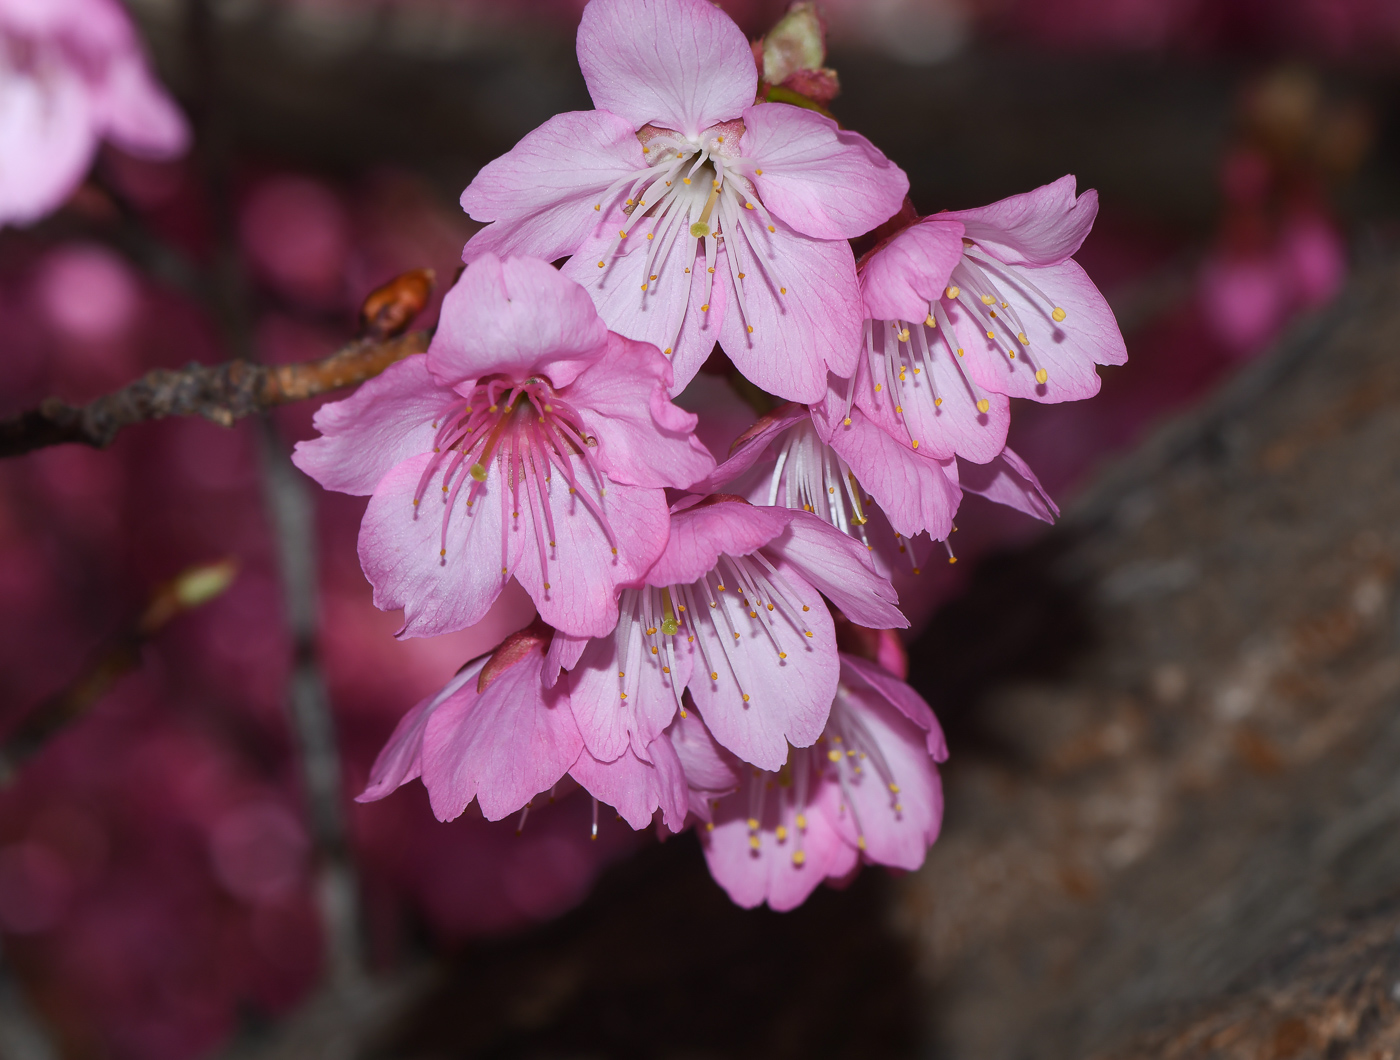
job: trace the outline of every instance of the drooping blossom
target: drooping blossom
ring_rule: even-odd
[[[605,635],[617,622],[617,586],[638,581],[665,545],[669,525],[663,487],[685,487],[711,470],[714,461],[692,434],[695,418],[669,402],[670,366],[653,347],[607,331],[585,291],[542,261],[485,256],[472,264],[445,299],[439,327],[426,354],[406,358],[360,388],[351,398],[321,408],[314,420],[323,437],[297,444],[294,461],[327,488],[371,497],[360,534],[360,558],[380,608],[406,610],[401,636],[424,636],[465,628],[480,620],[512,575],[516,577],[550,625],[577,635]]]
[[[769,392],[794,400],[819,400],[829,369],[847,377],[854,370],[861,326],[853,258],[848,242],[893,215],[908,188],[907,177],[866,140],[814,111],[783,103],[755,103],[757,72],[749,43],[731,19],[705,0],[593,0],[584,11],[578,34],[578,57],[596,110],[558,114],[480,172],[461,197],[465,211],[488,224],[463,250],[469,263],[484,254],[528,253],[550,260],[572,254],[563,271],[588,288],[609,328],[656,345],[674,363],[676,391],[690,381],[717,341],[747,378]]]
[[[732,763],[738,789],[703,806],[704,796],[697,792],[691,808],[705,820],[700,833],[710,872],[736,903],[749,908],[765,902],[778,911],[797,907],[823,879],[845,877],[863,861],[911,870],[919,867],[940,829],[943,804],[937,765],[948,757],[943,736],[930,708],[915,691],[876,664],[843,652],[840,656],[840,675],[825,728],[812,747],[792,747],[780,768],[767,770]]]
[[[1101,385],[1094,366],[1124,364],[1127,350],[1105,298],[1071,258],[1089,232],[1097,211],[1097,194],[1091,190],[1076,198],[1073,175],[982,208],[937,214],[914,222],[864,257],[861,264],[866,356],[846,387],[845,408],[853,404],[900,442],[938,457],[958,455],[983,464],[1003,451],[1009,419],[1008,396],[1052,403],[1091,397]]]
[[[717,741],[744,761],[772,770],[781,765],[789,745],[810,746],[825,726],[837,675],[835,632],[823,596],[854,621],[880,628],[907,626],[888,581],[874,571],[859,544],[812,515],[799,510],[751,505],[741,498],[719,495],[674,512],[667,549],[646,576],[646,587],[623,591],[617,628],[608,636],[589,639],[559,638],[557,656],[564,668],[575,720],[591,755],[610,762],[629,751],[645,760],[652,744],[684,710],[682,696],[686,691]]]
[[[116,0],[0,0],[0,225],[29,223],[58,207],[83,179],[101,139],[142,158],[170,158],[185,151],[190,136],[184,117],[151,74],[128,16]]]

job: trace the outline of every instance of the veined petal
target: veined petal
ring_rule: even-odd
[[[753,101],[757,88],[757,71],[747,39],[731,18],[705,0],[593,0],[584,10],[577,37],[578,60],[595,106],[626,118],[636,130],[649,122],[693,137],[718,122],[736,118]]]
[[[811,415],[806,406],[791,401],[769,413],[736,438],[728,456],[705,480],[694,485],[694,491],[703,494],[718,492],[749,470],[767,454],[769,446],[791,427],[800,423]]]
[[[426,725],[421,773],[435,814],[442,821],[456,819],[475,797],[488,820],[498,820],[524,806],[531,798],[555,785],[575,762],[584,747],[562,688],[547,692],[541,686],[542,650],[533,650],[522,660],[508,667],[480,694],[475,682],[467,682],[438,708]]]
[[[1126,348],[1115,318],[1104,297],[1076,262],[1065,261],[1041,268],[980,266],[1015,312],[1027,342],[1008,335],[1009,327],[998,332],[1000,341],[989,340],[983,327],[960,305],[950,315],[956,323],[957,340],[966,350],[966,372],[981,386],[993,392],[1044,402],[1078,400],[1095,395],[1101,384],[1094,365],[1117,365],[1127,362]],[[1054,320],[1053,309],[1061,309],[1062,321]],[[1041,296],[1032,296],[1030,284]]]
[[[940,725],[928,704],[912,687],[880,665],[850,654],[842,654],[842,680],[848,687],[858,690],[862,687],[867,687],[892,706],[924,733],[925,752],[936,762],[945,762],[948,756],[947,745]]]
[[[844,459],[861,486],[880,506],[897,532],[908,539],[925,530],[935,539],[944,540],[951,531],[952,521],[960,503],[961,493],[956,482],[949,477],[945,465],[954,458],[949,457],[941,461],[901,444],[866,418],[859,408],[850,409],[849,423],[828,414],[826,403],[813,409],[813,420],[829,445]]]
[[[887,580],[875,572],[861,544],[811,513],[793,510],[791,520],[784,534],[768,546],[768,551],[799,572],[803,581],[815,587],[851,620],[859,624],[878,629],[907,628],[909,623],[897,606],[897,595]]]
[[[557,114],[528,134],[512,150],[483,167],[461,195],[461,207],[476,220],[493,222],[469,239],[462,256],[469,263],[490,252],[502,257],[526,253],[549,261],[574,253],[594,228],[599,215],[594,206],[609,210],[614,203],[603,203],[599,196],[618,180],[646,167],[635,124],[605,110]]]
[[[960,470],[961,485],[965,491],[981,495],[996,503],[1011,507],[1048,523],[1053,523],[1059,514],[1059,508],[1041,484],[1031,468],[1007,446],[997,458],[985,464],[965,464]]]
[[[607,356],[576,378],[569,398],[598,442],[597,461],[612,480],[639,486],[685,488],[714,470],[713,459],[693,433],[697,417],[672,405],[668,393],[672,375],[670,366],[654,346],[610,334]]]
[[[675,718],[666,733],[684,769],[687,786],[690,790],[690,811],[702,820],[709,821],[711,817],[710,801],[736,789],[742,771],[748,767],[715,741],[697,712],[689,710]]]
[[[937,215],[942,220],[962,222],[967,236],[1001,261],[1015,265],[1046,266],[1063,262],[1077,251],[1092,227],[1098,208],[1098,193],[1091,189],[1076,198],[1076,177],[1068,175],[1030,192],[1011,196],[987,206]]]
[[[665,825],[672,832],[680,832],[684,826],[688,805],[688,795],[684,772],[675,752],[666,736],[659,736],[648,747],[648,761],[643,760],[628,750],[613,761],[600,761],[585,748],[568,773],[594,797],[611,807],[633,828],[640,830],[651,823],[654,812],[659,808]]]
[[[589,751],[601,761],[613,761],[629,748],[644,750],[670,725],[677,712],[677,704],[691,674],[691,652],[678,649],[678,642],[661,634],[655,625],[648,628],[630,599],[615,632],[592,640],[567,678],[574,715]]]
[[[792,516],[789,510],[756,506],[734,501],[721,502],[690,508],[672,514],[669,538],[663,553],[646,575],[647,584],[659,587],[694,582],[713,569],[721,554],[746,555],[758,549],[783,533]]]
[[[418,354],[404,359],[362,384],[349,398],[324,405],[314,415],[313,424],[322,437],[297,442],[292,458],[297,467],[328,489],[356,495],[371,495],[381,478],[399,462],[432,450],[436,420],[450,405],[455,395],[436,382],[428,372],[426,355]]]
[[[853,372],[861,347],[862,321],[854,258],[847,240],[820,240],[798,234],[778,220],[772,233],[760,226],[756,245],[730,231],[725,241],[726,268],[715,270],[725,286],[728,304],[720,329],[721,346],[742,374],[759,387],[788,401],[818,401],[827,391],[827,371],[847,377]],[[744,272],[741,304],[732,273]],[[727,264],[730,258],[738,262],[733,270]]]
[[[745,129],[740,148],[744,157],[755,163],[754,183],[766,208],[798,232],[819,239],[851,239],[866,233],[895,214],[909,190],[908,176],[860,134],[840,128],[833,120],[811,110],[781,103],[765,103],[749,106],[743,113]]]
[[[929,315],[929,305],[942,297],[953,269],[963,256],[963,225],[937,214],[907,228],[862,260],[860,271],[860,284],[865,317],[875,320],[899,320],[914,323],[924,320]]]
[[[428,370],[445,387],[461,387],[489,374],[502,373],[521,379],[535,372],[546,376],[555,388],[566,386],[606,349],[607,330],[586,291],[543,261],[530,258],[501,259],[487,253],[470,265],[444,299],[439,325],[427,353]]]
[[[378,801],[421,774],[424,733],[428,722],[435,710],[467,683],[476,681],[489,656],[484,655],[465,666],[439,691],[423,699],[402,717],[388,740],[374,761],[365,790],[355,798],[357,802]]]
[[[404,609],[405,615],[398,637],[431,636],[463,629],[482,619],[513,573],[525,545],[518,534],[506,536],[499,475],[489,476],[471,509],[459,500],[448,517],[445,544],[442,532],[446,503],[441,488],[444,463],[430,477],[419,506],[413,504],[421,478],[434,454],[424,452],[397,465],[380,480],[366,510],[358,540],[361,564],[374,589],[374,604],[382,610]]]

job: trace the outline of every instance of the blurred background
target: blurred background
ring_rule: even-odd
[[[786,915],[735,910],[709,878],[692,835],[661,843],[610,820],[588,841],[588,806],[576,798],[531,813],[528,823],[435,822],[418,784],[367,807],[348,802],[401,713],[529,615],[525,597],[503,599],[484,628],[434,640],[395,642],[395,616],[375,611],[353,547],[364,500],[311,489],[285,462],[318,402],[226,429],[196,418],[140,425],[105,451],[57,447],[0,464],[0,723],[7,729],[125,644],[157,588],[193,565],[236,560],[229,590],[148,637],[133,670],[8,778],[0,796],[0,1057],[178,1059],[220,1055],[348,1057],[1086,1056],[1221,990],[1313,919],[1388,897],[1400,882],[1387,757],[1397,681],[1395,468],[1393,438],[1347,433],[1397,418],[1392,376],[1355,377],[1371,404],[1342,406],[1336,429],[1252,456],[1346,372],[1399,355],[1390,278],[1400,240],[1400,0],[827,0],[836,115],[907,169],[920,213],[980,205],[1072,173],[1102,196],[1100,218],[1078,258],[1114,306],[1131,355],[1089,403],[1017,407],[1010,440],[1069,514],[1057,531],[969,497],[953,541],[960,559],[910,592],[912,677],[950,731],[947,826],[923,870],[901,879],[874,870]],[[572,51],[578,0],[128,0],[156,69],[192,119],[196,145],[181,161],[152,163],[104,146],[90,176],[55,215],[0,235],[0,414],[56,396],[84,402],[156,368],[244,356],[275,364],[327,355],[351,337],[363,296],[400,272],[428,265],[450,279],[472,227],[456,200],[477,169],[554,113],[591,106]],[[1280,675],[1306,685],[1318,719],[1334,719],[1343,676],[1371,688],[1343,734],[1310,743]],[[1257,1057],[1323,1055],[1322,1030],[1267,1027]],[[1313,489],[1256,504],[1264,472],[1302,482],[1309,453],[1330,444]],[[786,9],[781,0],[720,3],[755,38]],[[1323,648],[1282,657],[1268,630],[1293,620]],[[335,734],[318,736],[297,705],[328,703]],[[1260,560],[1252,549],[1280,526],[1301,536]],[[1324,839],[1349,808],[1364,808],[1359,830]]]

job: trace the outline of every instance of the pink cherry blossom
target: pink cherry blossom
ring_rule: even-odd
[[[1121,334],[1106,301],[1071,257],[1089,232],[1098,208],[1093,190],[1076,197],[1073,175],[1050,184],[981,208],[934,215],[912,224],[867,255],[861,265],[862,296],[866,318],[866,356],[846,387],[845,407],[853,403],[894,437],[941,458],[955,454],[982,464],[1004,449],[1009,413],[1005,397],[1022,397],[1047,403],[1092,397],[1101,385],[1094,366],[1123,364],[1127,357]]]
[[[70,195],[88,169],[99,141],[105,139],[127,152],[145,158],[169,158],[186,150],[190,134],[182,115],[150,73],[130,20],[116,0],[0,0],[0,224],[32,222],[60,205]]]
[[[613,761],[626,752],[648,761],[653,743],[684,710],[681,697],[687,691],[717,741],[742,759],[772,770],[783,762],[789,745],[810,746],[824,727],[837,676],[835,632],[823,595],[854,621],[877,627],[905,627],[889,583],[872,569],[861,545],[804,511],[750,505],[740,498],[719,496],[675,512],[667,549],[646,576],[647,588],[624,592],[619,621],[611,636],[575,644],[564,664],[572,667],[564,681],[585,746],[599,761]]]
[[[406,610],[401,636],[433,635],[467,627],[481,619],[512,575],[527,590],[546,622],[573,635],[604,635],[617,623],[617,587],[637,582],[663,549],[669,527],[663,487],[685,487],[711,470],[714,461],[692,433],[696,418],[670,403],[671,367],[653,347],[608,332],[584,290],[541,261],[486,256],[473,263],[444,301],[441,321],[428,352],[397,363],[346,400],[321,408],[314,421],[323,436],[296,446],[296,464],[328,488],[371,497],[361,529],[359,554],[380,608]]]
[[[749,43],[732,20],[705,0],[593,0],[584,11],[578,34],[578,57],[596,110],[558,115],[524,138],[512,151],[483,168],[461,197],[464,210],[487,224],[464,248],[467,262],[487,253],[531,253],[550,260],[572,254],[563,271],[588,288],[610,328],[653,344],[673,359],[676,390],[688,383],[718,341],[743,373],[760,387],[790,400],[817,400],[825,390],[828,368],[847,376],[854,370],[861,326],[853,257],[847,240],[868,231],[895,212],[908,188],[907,177],[865,139],[810,110],[779,103],[756,104],[757,72]]]
[[[711,873],[737,904],[750,908],[765,902],[778,911],[798,906],[823,879],[846,877],[861,861],[911,870],[919,867],[940,830],[943,804],[937,764],[947,759],[946,745],[933,713],[917,693],[877,665],[844,653],[840,655],[840,675],[827,724],[818,740],[809,748],[793,747],[778,770],[740,769],[737,791],[713,801],[700,834]]]

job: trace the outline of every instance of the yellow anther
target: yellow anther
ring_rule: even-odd
[[[667,347],[663,352],[665,355],[669,355],[673,352],[671,347]]]
[[[833,763],[842,761],[842,753],[838,750],[832,750],[828,752],[828,759]]]
[[[1051,315],[1053,320],[1057,322],[1061,322],[1065,319],[1067,314],[1063,308],[1056,306],[1052,311]]]
[[[883,388],[883,384],[877,383],[875,387],[876,393],[881,392]]]
[[[642,291],[646,291],[648,287],[648,284],[644,283],[640,285]]]
[[[902,328],[898,333],[898,341],[902,343],[909,341],[910,334],[908,328]]]
[[[945,292],[946,297],[950,299],[958,299],[961,290],[956,286],[949,286]]]
[[[900,792],[900,788],[897,784],[891,783],[887,786],[891,792],[896,794]]]
[[[850,426],[853,420],[848,416],[843,419],[843,425]]]
[[[701,312],[708,312],[709,307],[708,303],[701,305]]]
[[[866,849],[866,838],[862,835],[858,837],[857,844],[859,849],[863,851]]]
[[[807,821],[805,815],[798,813],[795,818],[795,823],[798,828],[805,830],[807,826]]]
[[[780,287],[780,294],[781,294],[785,295],[787,291],[786,287]]]
[[[746,703],[750,701],[750,696],[745,692],[742,696],[744,702]],[[737,633],[736,636],[737,639]]]
[[[784,825],[778,825],[775,830],[775,835],[779,842],[786,840],[787,835],[787,831]]]
[[[737,273],[738,279],[742,280],[746,278],[746,274],[742,272]]]
[[[803,611],[806,612],[810,611],[810,607],[807,605],[803,605]]]
[[[936,408],[941,406],[943,399],[939,398],[935,398],[934,403]]]
[[[976,406],[980,414],[981,413],[987,413],[989,408],[989,400],[984,398],[978,401]]]
[[[988,339],[995,339],[995,333],[989,330],[986,334]]]
[[[753,333],[754,329],[752,325],[748,325],[747,327],[747,331],[750,335],[751,334]]]
[[[647,239],[650,240],[654,238],[654,233],[648,232],[646,236]]]
[[[620,238],[623,239],[627,238],[627,232],[623,230],[620,230],[619,233]]]
[[[895,411],[898,415],[903,413],[902,405],[897,405]]]
[[[776,232],[776,228],[774,226],[770,225],[768,226],[767,226],[770,233],[774,233]]]
[[[793,852],[792,859],[794,865],[799,866],[803,865],[805,861],[805,853],[800,850]]]
[[[689,185],[692,183],[690,178],[686,177],[687,178],[683,178],[683,183],[687,185]]]
[[[980,297],[984,305],[988,305],[989,306],[994,304],[995,300],[992,296],[988,295],[984,295]]]
[[[963,348],[957,348],[956,352],[959,357],[964,356],[964,352]]]
[[[779,655],[779,659],[787,659],[787,653],[780,650]]]
[[[936,321],[932,314],[926,317],[925,326],[932,328],[937,326]]]
[[[440,552],[440,557],[445,557],[446,553],[446,549],[441,549]]]
[[[918,440],[912,440],[912,448],[917,449],[920,444]]]
[[[760,848],[760,838],[756,835],[754,835],[749,838],[750,847],[756,850]]]
[[[762,170],[760,169],[756,169],[755,171],[755,175],[762,175]]]
[[[595,204],[595,211],[600,211],[601,209],[601,204]]]
[[[1048,374],[1046,370],[1042,368],[1036,372],[1035,377],[1038,384],[1044,384],[1048,378]]]
[[[717,681],[718,677],[718,673],[713,671],[712,670],[710,677],[712,681]]]
[[[1017,337],[1020,342],[1024,345],[1029,345],[1029,340],[1024,332],[1020,332]]]

